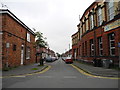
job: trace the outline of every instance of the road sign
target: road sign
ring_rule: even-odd
[[[118,44],[118,47],[120,47],[120,41]]]

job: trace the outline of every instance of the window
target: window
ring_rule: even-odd
[[[6,43],[6,48],[10,48],[10,43]]]
[[[83,33],[85,33],[85,23],[83,23]]]
[[[90,16],[90,30],[94,28],[94,18],[92,14]]]
[[[16,51],[16,45],[14,43],[13,47],[13,51]]]
[[[108,11],[108,21],[113,19],[114,17],[115,10],[114,9],[114,3],[115,2],[111,1],[110,2],[109,1],[107,5]]]
[[[102,56],[103,54],[103,48],[102,41],[102,37],[99,37],[98,40],[98,46],[99,50],[98,48],[99,52],[99,55]]]
[[[98,25],[99,27],[102,23],[102,9],[100,7],[97,12]]]
[[[30,59],[30,47],[27,47],[26,52],[26,59]]]
[[[2,33],[4,32],[0,31],[0,35],[4,34]]]
[[[31,34],[27,33],[27,41],[30,42],[30,35]]]
[[[90,42],[90,55],[93,56],[94,56],[94,46],[93,39],[91,39]]]
[[[110,55],[113,56],[115,55],[115,34],[113,33],[111,34],[109,34],[109,43],[110,51]]]

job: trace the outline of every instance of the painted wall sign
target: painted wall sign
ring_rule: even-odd
[[[119,19],[114,22],[105,26],[104,29],[105,32],[111,30],[120,26],[120,19]]]

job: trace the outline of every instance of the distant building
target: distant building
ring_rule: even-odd
[[[44,56],[46,59],[49,55],[49,57],[56,57],[55,52],[54,51],[49,49],[50,48],[44,47],[39,47],[39,45],[36,49],[36,56],[37,54],[36,58],[36,62],[39,62],[40,60],[40,55]]]
[[[62,57],[72,57],[72,49],[69,50],[62,54]]]
[[[113,61],[114,65],[118,65],[119,59],[118,48],[118,44],[120,41],[120,1],[118,2],[105,2],[106,0],[100,1],[102,2],[93,2],[85,11],[80,20],[80,23],[77,25],[78,29],[77,33],[72,35],[72,43],[73,41],[72,48],[72,53],[74,58],[80,60],[86,61],[89,62],[93,62],[93,60],[98,58],[101,59],[108,59]]]
[[[69,50],[64,54],[68,57],[72,57],[72,49]]]
[[[76,32],[76,33],[72,35],[72,55],[73,59],[75,59],[76,60],[78,56],[78,53],[79,49],[78,51],[79,47],[78,49],[79,45],[78,47],[79,36],[79,32]]]
[[[23,65],[30,64],[35,62],[35,46],[34,48],[35,42],[35,33],[28,27],[19,19],[10,11],[7,9],[3,9],[1,10],[0,11],[0,38],[2,39],[2,43],[0,40],[0,44],[2,44],[2,48],[0,48],[0,55],[2,55],[2,65],[3,69],[5,67],[13,67]]]

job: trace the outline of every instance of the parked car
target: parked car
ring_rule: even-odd
[[[46,62],[52,62],[53,61],[51,57],[47,57],[46,60]]]
[[[51,57],[53,62],[54,61],[56,60],[56,57]]]
[[[66,57],[65,62],[66,64],[70,63],[69,64],[73,63],[73,59],[70,57]]]

